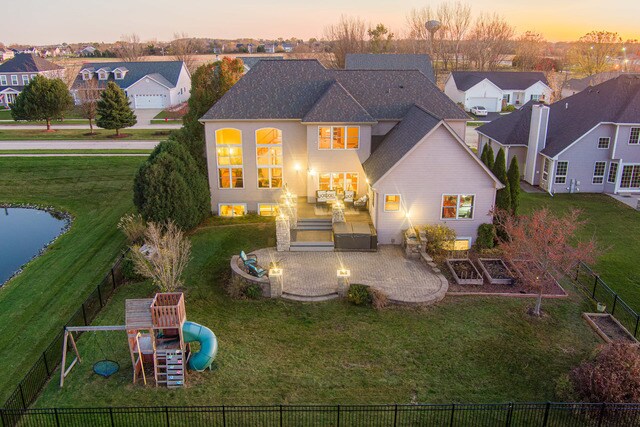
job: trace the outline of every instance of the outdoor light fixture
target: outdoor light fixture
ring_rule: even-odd
[[[316,170],[314,169],[309,169],[309,171],[308,171],[311,176],[315,176],[316,174]]]
[[[347,278],[351,276],[350,270],[345,268],[341,268],[337,270],[337,277],[340,278]]]
[[[295,163],[294,168],[295,171],[299,172],[301,169],[301,165],[299,163]]]
[[[269,270],[269,277],[283,276],[283,269],[278,267],[274,267]]]

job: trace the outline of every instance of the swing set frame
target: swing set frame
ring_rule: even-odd
[[[112,331],[126,331],[127,329],[126,325],[114,325],[112,326],[70,326],[64,328],[64,332],[61,367],[60,386],[63,388],[64,380],[76,364],[82,362],[73,333],[76,332],[89,332]],[[71,344],[75,356],[68,367],[66,368],[68,345]]]

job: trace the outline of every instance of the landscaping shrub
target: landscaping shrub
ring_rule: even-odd
[[[583,402],[637,403],[640,401],[640,352],[637,345],[618,341],[603,346],[593,360],[584,362],[569,374],[570,381],[577,396]]]
[[[372,300],[372,306],[377,310],[381,310],[385,308],[389,305],[389,300],[387,295],[383,292],[379,290],[374,288],[369,288]]]
[[[372,305],[372,297],[368,286],[360,284],[351,284],[348,291],[347,296],[348,301],[355,305],[361,306],[362,305]]]
[[[430,225],[424,226],[427,240],[426,247],[427,254],[435,255],[439,255],[443,253],[445,249],[445,246],[456,239],[456,232],[450,228],[444,225],[439,224],[437,225]]]
[[[125,214],[119,221],[117,227],[119,229],[125,234],[129,243],[134,244],[142,242],[146,231],[146,224],[144,220],[140,214]]]
[[[514,112],[516,109],[517,108],[513,105],[506,105],[506,106],[502,108],[502,112]]]
[[[123,258],[121,265],[122,273],[125,278],[129,281],[139,281],[144,280],[144,277],[139,274],[136,269],[135,264],[132,257],[130,253]]]
[[[262,290],[260,286],[256,283],[248,284],[242,280],[238,279],[230,279],[225,289],[227,294],[232,298],[237,299],[259,299],[262,295]]]
[[[511,210],[512,214],[517,216],[519,212],[520,200],[520,176],[518,160],[516,156],[513,156],[507,174],[507,178],[509,183],[509,187],[511,196]]]
[[[495,226],[489,223],[487,224],[481,224],[478,228],[476,243],[478,250],[491,249],[495,246],[496,234]]]
[[[97,108],[96,112],[97,116],[96,123],[100,128],[115,130],[118,136],[120,129],[131,127],[137,123],[137,119],[131,107],[126,94],[115,82],[110,81],[101,93],[100,98],[97,102]]]
[[[261,288],[258,284],[254,283],[253,283],[249,285],[244,289],[244,294],[247,298],[252,299],[258,299],[262,296],[262,292]]]
[[[210,196],[206,178],[202,173],[198,173],[198,167],[195,161],[182,145],[175,141],[169,140],[161,143],[156,147],[147,160],[139,169],[134,181],[134,203],[145,220],[160,223],[164,223],[171,220],[182,229],[187,230],[194,228],[206,217],[210,210]]]
[[[504,151],[501,147],[496,157],[492,171],[505,187],[497,191],[495,204],[496,208],[511,212],[511,193],[506,167],[506,160]]]

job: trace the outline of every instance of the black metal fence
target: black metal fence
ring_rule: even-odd
[[[593,300],[606,306],[605,311],[609,313],[613,316],[637,339],[640,332],[640,315],[624,301],[594,272],[585,263],[579,263],[576,267],[575,276],[575,280],[578,284]]]
[[[565,426],[607,427],[640,425],[640,404],[526,403],[505,403],[501,404],[440,404],[418,405],[329,405],[307,406],[282,405],[276,406],[236,406],[99,408],[0,410],[1,426],[14,426],[18,419],[21,426],[111,426],[109,427],[136,425],[169,427],[174,426],[263,426],[267,427],[296,426],[365,426],[369,427],[426,426]]]
[[[55,371],[61,360],[64,330],[61,330],[20,382],[14,391],[3,405],[3,411],[23,410],[29,407],[36,399],[39,393]],[[125,251],[118,259],[100,283],[82,304],[66,324],[66,326],[85,326],[89,325],[105,305],[107,301],[114,292],[125,280],[122,270],[122,264],[127,252]]]

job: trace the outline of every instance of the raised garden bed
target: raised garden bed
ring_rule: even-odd
[[[484,276],[488,282],[493,285],[512,285],[514,282],[514,275],[508,268],[504,262],[500,259],[486,259],[480,258],[478,260],[478,264]]]
[[[455,280],[458,285],[483,285],[483,280],[482,276],[478,271],[472,262],[468,259],[446,259],[446,263]]]
[[[594,331],[606,342],[623,341],[634,343],[639,343],[628,330],[616,319],[610,313],[583,313],[583,317]]]

